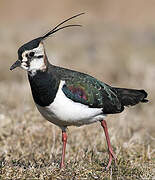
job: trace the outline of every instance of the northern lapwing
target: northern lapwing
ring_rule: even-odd
[[[10,70],[20,67],[27,71],[29,81],[33,97],[35,103],[37,108],[44,118],[56,125],[60,127],[62,131],[62,140],[63,144],[62,149],[62,154],[60,166],[61,168],[64,167],[65,152],[67,139],[66,128],[69,126],[80,126],[89,124],[94,123],[99,121],[104,130],[106,138],[108,149],[109,155],[109,159],[107,169],[110,167],[113,157],[116,161],[116,157],[114,153],[111,145],[106,122],[105,117],[109,114],[121,113],[124,109],[125,106],[132,106],[137,104],[141,102],[145,103],[149,101],[146,99],[147,93],[143,90],[120,88],[113,87],[87,74],[64,68],[52,65],[49,61],[44,47],[44,40],[56,32],[62,29],[80,25],[75,24],[71,24],[63,26],[61,25],[74,18],[83,14],[84,13],[80,13],[65,20],[59,24],[50,31],[44,35],[35,39],[30,41],[22,46],[18,50],[18,60],[11,66]]]

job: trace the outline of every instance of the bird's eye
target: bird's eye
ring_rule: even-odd
[[[30,52],[29,55],[29,57],[33,57],[34,56],[34,52]]]

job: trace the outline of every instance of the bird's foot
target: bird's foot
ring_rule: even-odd
[[[60,164],[60,169],[64,169],[65,167],[65,165],[62,161]]]
[[[107,171],[111,165],[113,158],[114,160],[116,165],[116,156],[113,151],[112,148],[109,148],[109,161],[107,166],[106,169]]]

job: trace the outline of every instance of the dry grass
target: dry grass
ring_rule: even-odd
[[[34,106],[26,76],[22,70],[17,70],[11,73],[9,70],[10,65],[15,61],[17,49],[25,40],[29,40],[43,32],[41,28],[40,21],[32,26],[31,22],[22,23],[23,27],[16,26],[3,26],[0,30],[0,37],[2,46],[0,46],[0,145],[0,179],[73,179],[77,180],[82,179],[144,179],[155,179],[155,125],[154,121],[155,109],[155,85],[154,81],[155,77],[155,45],[154,40],[155,34],[151,25],[148,28],[138,31],[133,28],[121,28],[121,20],[119,25],[108,23],[108,20],[102,24],[96,21],[87,23],[84,21],[85,26],[83,29],[64,31],[58,34],[46,43],[47,53],[51,62],[52,63],[88,73],[107,83],[117,86],[136,88],[144,88],[149,94],[150,103],[146,104],[141,104],[131,108],[127,108],[123,113],[115,115],[111,115],[107,117],[107,121],[112,145],[117,156],[117,165],[113,163],[111,168],[108,172],[104,169],[108,160],[107,148],[103,131],[99,123],[94,124],[78,128],[74,127],[68,127],[68,141],[66,153],[66,168],[60,171],[59,167],[61,152],[61,132],[59,128],[51,124],[42,118]],[[90,6],[98,19],[100,17],[95,10],[96,7]],[[46,27],[50,26],[48,18]],[[111,14],[109,23],[112,18]]]

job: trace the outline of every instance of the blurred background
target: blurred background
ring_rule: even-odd
[[[150,102],[147,104],[142,104],[128,110],[121,114],[109,116],[108,121],[111,137],[115,136],[112,145],[117,146],[116,137],[120,137],[121,145],[125,148],[124,142],[128,143],[131,138],[136,143],[138,138],[139,142],[143,144],[145,142],[151,148],[150,153],[154,154],[155,118],[155,105],[154,101],[155,97],[155,7],[155,0],[132,0],[128,1],[120,0],[115,1],[109,0],[100,0],[96,1],[92,0],[78,1],[69,0],[65,1],[53,1],[49,0],[43,1],[33,0],[35,1],[28,0],[24,1],[20,0],[0,0],[0,128],[1,144],[0,151],[2,155],[5,151],[9,152],[9,149],[15,149],[11,145],[11,138],[6,140],[5,135],[12,133],[12,138],[18,142],[20,131],[25,127],[30,134],[45,131],[40,138],[43,138],[47,132],[55,134],[60,133],[58,129],[43,120],[43,119],[36,110],[32,98],[26,74],[23,70],[17,69],[12,72],[8,69],[17,58],[17,49],[26,42],[31,40],[45,33],[63,20],[78,13],[85,12],[85,14],[72,20],[71,23],[84,25],[83,27],[71,28],[58,32],[44,42],[49,60],[53,64],[80,71],[87,73],[113,86],[144,89],[148,92]],[[79,132],[83,133],[85,127],[77,129],[73,127],[69,129],[70,136],[75,137]],[[93,130],[95,135],[98,130],[96,125],[87,126],[87,130]]]

